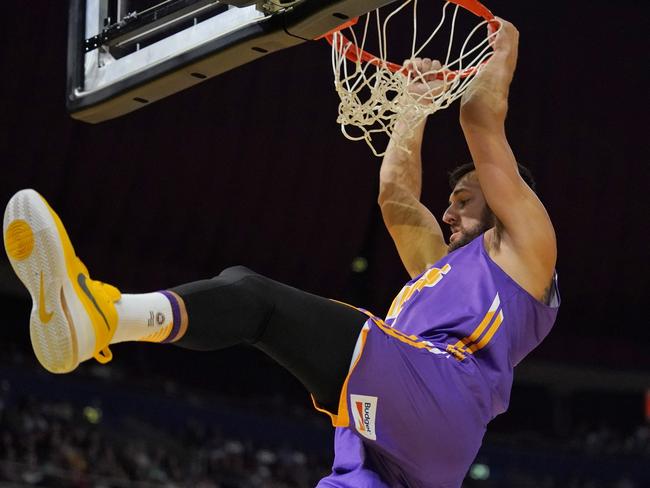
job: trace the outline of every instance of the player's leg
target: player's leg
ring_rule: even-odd
[[[30,321],[30,334],[37,358],[46,369],[58,373],[70,372],[82,361],[93,357],[103,363],[111,359],[110,344],[131,340],[158,342],[177,342],[179,346],[205,350],[217,349],[243,343],[250,344],[264,351],[294,374],[321,404],[335,410],[340,389],[346,375],[358,334],[366,318],[361,312],[341,304],[306,293],[270,280],[241,267],[229,269],[216,278],[181,286],[173,290],[139,295],[122,295],[115,287],[90,279],[86,268],[76,255],[61,221],[40,195],[29,189],[15,195],[7,206],[4,219],[4,237],[6,250],[13,268],[30,292],[34,303]]]
[[[341,386],[348,372],[353,351],[360,331],[367,318],[365,314],[351,307],[308,293],[259,275],[244,267],[239,266],[226,269],[217,277],[180,286],[172,290],[183,302],[189,318],[187,332],[175,342],[178,346],[200,350],[214,350],[237,344],[249,344],[263,351],[298,378],[319,403],[336,412]]]

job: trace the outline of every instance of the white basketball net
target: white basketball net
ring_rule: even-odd
[[[458,12],[463,8],[446,1],[443,7],[441,20],[430,35],[420,46],[416,45],[417,31],[417,0],[407,0],[382,20],[379,10],[366,14],[362,37],[358,38],[352,27],[343,32],[349,36],[353,44],[347,44],[340,32],[334,33],[332,47],[332,64],[335,80],[335,88],[340,98],[338,121],[344,136],[353,141],[364,140],[376,156],[383,156],[386,152],[379,150],[372,136],[383,133],[392,136],[395,124],[398,119],[404,120],[405,126],[411,128],[425,117],[448,106],[463,94],[492,53],[491,42],[498,32],[478,37],[477,32],[486,32],[487,21],[483,19],[473,28],[458,51],[454,52],[454,36]],[[409,60],[424,56],[423,51],[442,28],[447,18],[451,16],[451,25],[446,56],[440,70],[424,72],[400,71],[394,72],[389,69],[387,36],[388,24],[395,15],[412,3],[413,8],[413,38]],[[372,18],[378,34],[379,54],[370,62],[360,61],[352,62],[345,57],[349,49],[364,48]],[[430,80],[433,75],[442,78],[442,89],[420,95],[409,92],[408,87],[414,81]],[[410,136],[413,129],[407,129],[407,134],[396,134],[392,141],[404,150],[408,150],[400,141]],[[453,4],[453,11],[451,15],[446,11]],[[349,133],[350,125],[356,134]]]

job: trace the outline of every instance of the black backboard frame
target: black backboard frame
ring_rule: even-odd
[[[257,22],[215,39],[187,52],[106,86],[92,91],[84,92],[85,80],[84,66],[86,33],[85,29],[87,0],[70,0],[67,75],[67,109],[73,118],[91,123],[96,123],[118,117],[197,84],[205,80],[266,55],[316,38],[333,29],[347,20],[390,3],[395,0],[304,0],[290,8],[267,17],[262,21]]]

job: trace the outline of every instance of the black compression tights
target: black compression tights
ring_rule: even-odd
[[[318,403],[336,413],[341,388],[348,371],[353,351],[360,331],[367,318],[362,312],[347,306],[279,283],[257,274],[244,267],[233,267],[225,270],[215,278],[182,285],[171,290],[182,297],[188,314],[188,328],[186,333],[175,345],[196,350],[215,350],[239,344],[249,344],[264,352],[294,375],[314,396]]]

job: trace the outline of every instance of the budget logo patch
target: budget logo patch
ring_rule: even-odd
[[[351,401],[351,408],[356,430],[363,436],[371,440],[377,440],[375,426],[378,397],[352,394],[350,397]]]

